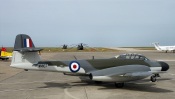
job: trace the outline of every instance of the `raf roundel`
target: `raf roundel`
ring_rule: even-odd
[[[71,63],[70,61],[69,67],[70,71],[76,73],[74,72],[78,72],[80,69],[80,64],[76,61],[72,61]]]

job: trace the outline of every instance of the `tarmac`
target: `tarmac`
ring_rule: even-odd
[[[62,73],[55,72],[33,71],[25,71],[20,69],[10,68],[10,61],[0,61],[0,99],[175,99],[175,53],[168,53],[153,51],[147,51],[139,50],[141,51],[133,50],[126,50],[128,51],[110,52],[70,52],[48,53],[42,53],[41,56],[43,60],[75,60],[74,56],[78,59],[91,59],[93,55],[96,58],[110,58],[123,53],[137,53],[145,55],[148,59],[163,61],[167,62],[170,66],[168,73],[160,74],[161,78],[158,78],[157,82],[151,82],[149,77],[145,79],[137,81],[131,82],[127,82],[123,88],[116,88],[113,83],[107,83],[97,84],[91,81],[84,77],[73,76],[65,75]]]

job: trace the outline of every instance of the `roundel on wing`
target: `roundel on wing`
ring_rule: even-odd
[[[72,61],[71,63],[70,61],[69,67],[70,71],[76,73],[74,72],[78,72],[80,69],[80,64],[76,61]]]

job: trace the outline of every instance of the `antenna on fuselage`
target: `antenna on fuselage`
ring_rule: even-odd
[[[75,60],[77,60],[76,56],[74,56]]]
[[[96,57],[92,56],[92,60],[96,59],[94,58]]]

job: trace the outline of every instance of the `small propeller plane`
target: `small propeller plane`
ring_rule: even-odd
[[[172,51],[174,54],[175,50],[175,46],[160,46],[159,43],[152,43],[154,46],[156,50],[161,51],[165,51],[167,54],[168,51]]]
[[[12,53],[11,52],[7,52],[5,47],[2,47],[0,53],[0,59],[4,60],[8,60],[11,56],[12,58]]]
[[[20,34],[16,36],[12,60],[10,67],[20,68],[26,70],[30,70],[49,71],[56,72],[71,73],[81,75],[85,75],[89,77],[92,81],[101,82],[114,82],[116,87],[120,88],[123,87],[125,82],[140,80],[145,78],[151,76],[151,82],[155,82],[158,76],[160,78],[159,73],[163,73],[167,71],[169,69],[169,65],[167,63],[160,61],[154,61],[150,60],[144,56],[139,54],[124,54],[116,56],[112,58],[106,59],[92,59],[82,60],[62,61],[41,61],[41,59],[39,55],[38,56],[38,51],[39,51],[43,50],[39,48],[35,48],[35,47],[30,36],[29,36],[25,34]]]

